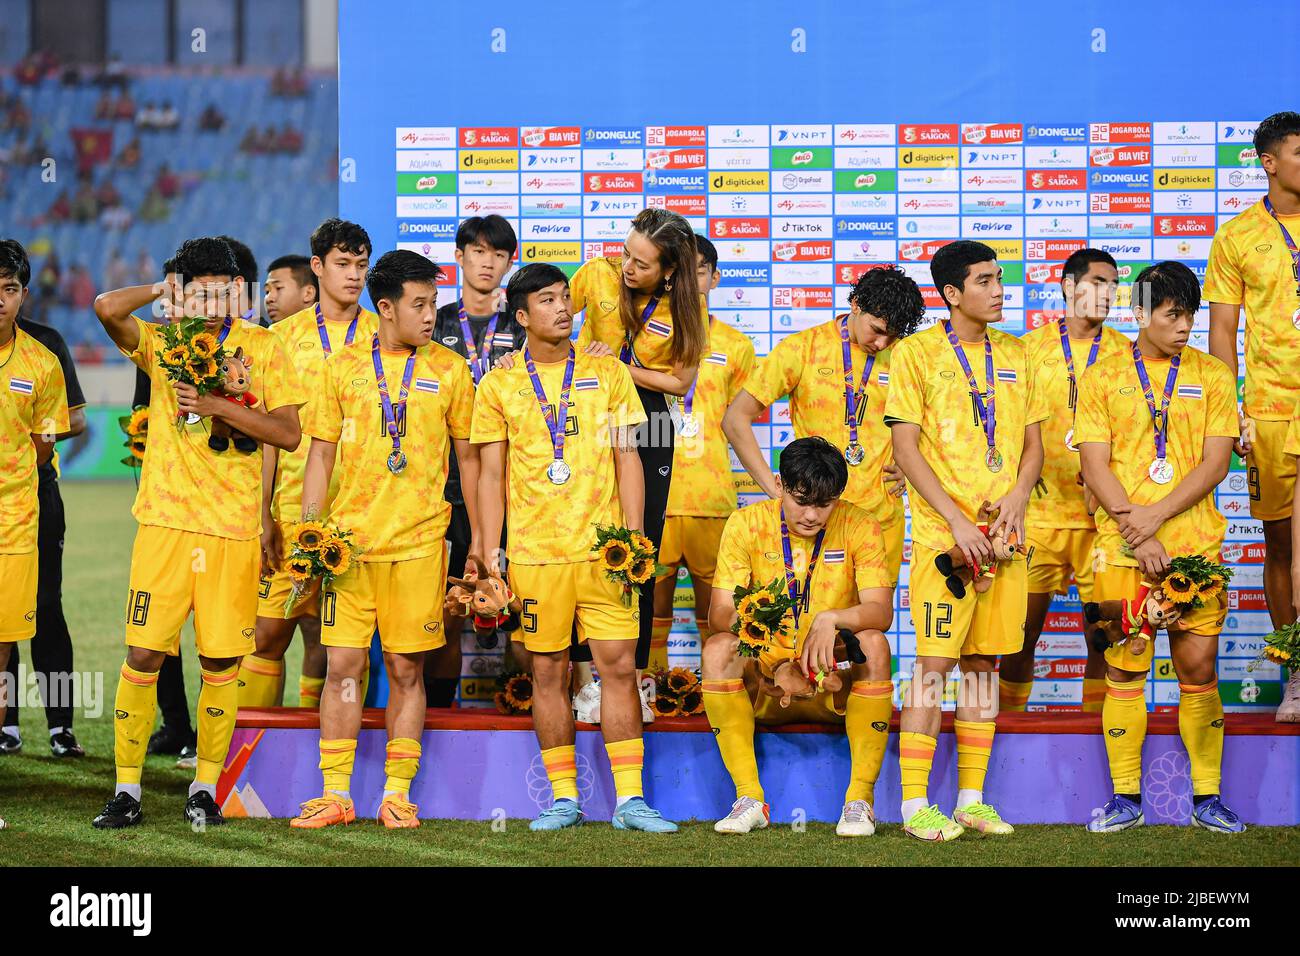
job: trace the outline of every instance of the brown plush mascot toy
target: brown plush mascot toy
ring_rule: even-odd
[[[251,370],[253,363],[252,357],[244,355],[242,347],[238,347],[234,353],[226,353],[222,367],[223,385],[219,395],[227,400],[254,409],[259,403],[258,398],[251,393]],[[235,448],[242,452],[254,452],[257,448],[257,441],[232,428],[222,420],[213,417],[208,445],[211,449],[219,453],[227,450],[232,440]]]

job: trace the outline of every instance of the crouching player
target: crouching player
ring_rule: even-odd
[[[1171,557],[1199,555],[1218,563],[1227,523],[1214,504],[1213,489],[1227,476],[1234,441],[1239,437],[1234,377],[1222,361],[1187,345],[1201,297],[1195,274],[1179,262],[1161,262],[1144,270],[1132,285],[1132,308],[1142,330],[1128,353],[1097,362],[1081,379],[1076,433],[1085,481],[1106,511],[1098,513],[1099,564],[1094,591],[1097,601],[1135,597],[1144,577],[1156,582],[1168,571]],[[1223,591],[1168,628],[1172,662],[1180,683],[1179,729],[1190,758],[1195,824],[1219,832],[1242,832],[1245,825],[1219,800],[1224,714],[1217,687],[1216,654],[1228,604]],[[1136,655],[1124,643],[1107,649],[1107,687],[1101,719],[1115,795],[1087,826],[1093,832],[1115,832],[1143,823],[1140,795],[1141,751],[1147,728],[1146,680],[1155,645],[1149,640]]]
[[[492,370],[480,380],[471,433],[482,460],[479,541],[498,542],[508,517],[509,586],[522,598],[522,639],[533,661],[535,730],[555,800],[530,826],[535,830],[557,830],[583,822],[578,799],[574,721],[568,693],[569,651],[575,620],[577,640],[589,643],[603,682],[601,728],[613,775],[617,802],[612,821],[615,828],[670,833],[678,829],[645,802],[642,795],[643,739],[634,659],[639,632],[636,602],[625,603],[619,585],[606,578],[593,550],[596,522],[641,530],[644,492],[640,457],[630,438],[633,427],[646,419],[627,368],[612,356],[594,357],[571,346],[573,312],[567,276],[553,265],[529,264],[518,271],[507,284],[508,312],[525,328],[527,340],[520,362]],[[500,571],[500,554],[494,554],[490,566]]]
[[[841,836],[869,836],[875,831],[874,787],[884,756],[892,707],[891,656],[884,632],[891,624],[893,576],[888,569],[883,531],[868,513],[840,498],[850,477],[842,452],[821,437],[806,437],[794,441],[781,452],[777,498],[744,507],[728,518],[720,543],[709,617],[711,634],[703,650],[702,670],[705,707],[726,767],[736,787],[737,798],[729,814],[714,826],[719,833],[743,833],[769,825],[770,813],[758,775],[754,742],[755,723],[845,722],[851,753],[850,782],[836,833]],[[775,697],[760,692],[758,667],[746,668],[730,629],[737,616],[734,588],[765,585],[775,579],[783,579],[795,608],[794,648],[802,672],[832,671],[838,630],[856,632],[868,662],[851,666],[851,682],[835,695],[822,691],[783,710]]]
[[[476,487],[479,460],[468,442],[474,398],[473,383],[463,358],[431,340],[434,324],[439,268],[414,251],[392,251],[380,257],[367,276],[367,290],[379,314],[378,333],[336,351],[326,362],[321,395],[312,397],[307,430],[311,440],[303,486],[302,511],[304,522],[325,514],[331,523],[354,533],[361,559],[322,591],[322,643],[328,650],[328,672],[320,710],[320,759],[324,794],[306,803],[290,826],[313,829],[355,820],[350,787],[363,703],[359,688],[374,630],[378,627],[390,689],[386,721],[388,736],[385,786],[377,818],[388,828],[419,827],[417,811],[408,794],[418,769],[426,706],[423,674],[425,653],[445,644],[442,621],[446,568],[445,536],[451,511],[443,496],[450,446],[454,443],[466,488]],[[337,469],[337,493],[326,509],[327,490]]]

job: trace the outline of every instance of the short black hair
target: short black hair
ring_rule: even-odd
[[[260,274],[258,270],[256,259],[251,249],[244,243],[230,236],[224,235],[217,237],[227,242],[235,256],[240,275],[248,285],[254,286],[258,283]]]
[[[278,269],[288,269],[292,272],[295,282],[301,287],[311,286],[319,291],[318,279],[311,267],[309,257],[297,254],[288,254],[279,257],[272,261],[268,267],[268,274]]]
[[[716,247],[707,237],[699,233],[695,233],[695,239],[698,258],[708,265],[710,273],[717,270],[719,259]]]
[[[444,276],[439,265],[412,250],[393,250],[382,255],[370,268],[366,277],[366,289],[376,308],[382,298],[394,303],[402,297],[406,282],[416,282],[434,285]]]
[[[481,241],[493,249],[506,252],[512,258],[518,246],[515,231],[506,219],[496,213],[485,216],[470,217],[459,224],[455,239],[456,248],[462,251],[475,241]]]
[[[1201,301],[1201,289],[1195,273],[1185,265],[1176,261],[1163,261],[1148,267],[1139,274],[1132,284],[1130,301],[1133,308],[1142,308],[1147,317],[1167,302],[1171,303],[1177,311],[1194,313],[1199,309]]]
[[[780,452],[779,471],[783,488],[802,504],[824,507],[842,494],[848,482],[848,467],[842,452],[821,436],[811,436],[794,440]]]
[[[515,272],[507,284],[507,306],[510,317],[515,317],[520,310],[527,311],[527,297],[558,282],[563,282],[567,287],[569,283],[568,276],[557,266],[547,263],[532,263],[524,266]]]
[[[930,267],[932,280],[941,298],[947,303],[943,291],[946,286],[952,285],[962,292],[970,266],[984,262],[997,260],[996,252],[985,244],[971,240],[957,240],[941,247],[932,258]]]
[[[857,306],[860,311],[884,320],[889,334],[897,338],[903,338],[914,333],[924,316],[925,308],[924,299],[915,281],[898,267],[891,266],[866,270],[850,290],[849,301]]]
[[[171,271],[180,274],[182,283],[189,283],[199,276],[227,276],[233,278],[241,274],[235,254],[226,240],[218,237],[200,237],[186,240],[178,249],[172,261]]]
[[[310,244],[312,255],[323,259],[334,247],[355,255],[364,254],[368,256],[372,253],[373,247],[369,235],[363,227],[356,223],[333,217],[322,222],[311,235]]]
[[[29,286],[31,274],[30,262],[23,246],[14,239],[2,239],[0,243],[0,276],[5,278],[16,277],[21,287],[25,289]]]
[[[1257,156],[1267,153],[1273,154],[1278,147],[1289,135],[1300,135],[1300,113],[1292,111],[1283,111],[1272,114],[1261,122],[1256,129],[1253,139],[1253,143]]]
[[[1111,254],[1103,250],[1094,248],[1084,248],[1074,251],[1065,261],[1062,268],[1062,284],[1068,276],[1076,283],[1087,274],[1092,264],[1099,263],[1107,264],[1118,270],[1117,263]]]

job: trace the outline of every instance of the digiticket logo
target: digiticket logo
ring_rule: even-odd
[[[644,134],[642,128],[620,128],[597,127],[585,129],[583,141],[588,146],[609,146],[640,147],[644,145]]]

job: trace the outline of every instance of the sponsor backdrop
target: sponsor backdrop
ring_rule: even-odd
[[[552,262],[571,272],[590,257],[619,253],[632,216],[650,205],[676,210],[720,249],[722,281],[710,300],[714,316],[750,334],[761,357],[784,335],[827,321],[846,305],[848,287],[867,268],[895,262],[923,286],[931,322],[942,312],[927,266],[936,248],[957,237],[980,239],[997,249],[1006,278],[1005,330],[1023,333],[1059,313],[1061,262],[1085,244],[1111,251],[1126,282],[1152,260],[1181,259],[1203,277],[1214,228],[1261,197],[1266,182],[1250,141],[1258,118],[1295,104],[1300,9],[1239,2],[1229,14],[1210,2],[1093,3],[1082,9],[1007,2],[936,16],[932,5],[727,3],[704,7],[675,0],[657,3],[448,5],[435,16],[421,3],[342,0],[340,12],[341,215],[364,223],[378,247],[414,249],[449,269],[445,300],[455,297],[454,233],[462,217],[498,212],[512,222],[520,238],[519,262]],[[1248,669],[1270,627],[1263,599],[1261,528],[1248,514],[1247,474],[1238,460],[1216,496],[1229,522],[1224,557],[1237,568],[1219,662],[1221,695],[1234,710],[1275,706],[1281,695],[1274,665]],[[1031,710],[1078,707],[1085,655],[1078,595],[1056,601],[1041,640]],[[1235,64],[1231,83],[1197,64],[1228,30],[1256,30],[1267,22],[1276,47]],[[499,659],[466,639],[464,700],[490,700]],[[689,590],[683,578],[670,650],[673,663],[695,665],[699,657]],[[1179,695],[1163,636],[1147,692],[1153,709],[1169,709]],[[903,586],[891,638],[897,672],[908,673],[916,643]],[[788,405],[778,402],[758,430],[774,461],[792,437]],[[1137,330],[1122,293],[1112,323],[1132,336]],[[733,477],[744,501],[757,491],[733,456]],[[1207,312],[1203,307],[1191,344],[1206,348]]]

